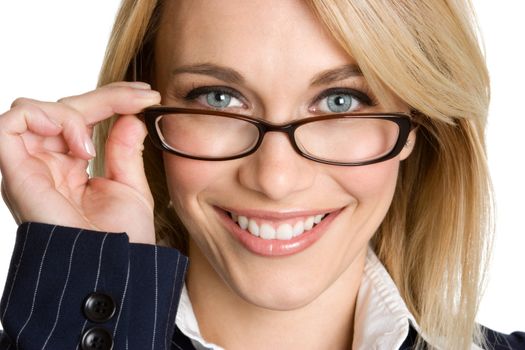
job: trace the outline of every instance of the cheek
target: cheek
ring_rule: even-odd
[[[167,154],[164,157],[164,162],[166,174],[166,179],[171,198],[182,202],[185,204],[197,200],[197,196],[210,186],[217,177],[217,171],[213,162],[207,162],[199,161],[178,157]]]
[[[232,166],[224,162],[217,162],[201,161],[184,158],[166,154],[164,158],[167,185],[174,209],[185,226],[189,229],[189,233],[193,236],[195,233],[204,232],[210,230],[209,223],[209,218],[215,215],[210,204],[214,204],[214,199],[224,195],[224,188],[231,188],[231,181],[236,178],[233,173]],[[191,230],[188,228],[196,228]]]
[[[208,231],[206,216],[210,213],[206,213],[202,204],[207,192],[206,190],[211,187],[214,181],[217,177],[217,173],[213,162],[205,162],[188,159],[166,154],[164,160],[166,179],[170,197],[175,211],[190,235],[197,241],[206,239],[198,233]]]
[[[363,222],[369,222],[365,225],[374,231],[379,225],[390,206],[395,191],[399,167],[399,161],[393,160],[365,166],[345,169],[336,176],[334,176],[339,185],[346,193],[352,197],[355,202],[355,214],[362,217]]]
[[[358,200],[363,201],[374,198],[381,197],[391,197],[395,188],[399,167],[399,161],[392,160],[366,166],[350,168],[338,177],[338,181],[342,187],[350,193],[353,193]]]
[[[324,270],[328,271],[332,270],[337,272],[334,276],[338,276],[345,271],[352,265],[357,257],[366,254],[366,249],[370,240],[379,228],[391,204],[396,185],[399,166],[399,161],[394,160],[365,166],[344,168],[334,172],[331,178],[337,182],[338,192],[346,194],[348,207],[339,218],[337,224],[334,228],[332,239],[326,241],[322,247],[321,256],[330,257],[325,263]]]

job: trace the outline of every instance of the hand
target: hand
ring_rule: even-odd
[[[160,94],[144,83],[117,82],[82,95],[64,98],[55,103],[18,98],[12,105],[10,110],[0,116],[0,170],[2,174],[2,195],[17,222],[33,221],[110,232],[127,232],[131,242],[155,243],[153,217],[153,199],[145,177],[142,157],[143,141],[147,133],[144,124],[134,115],[144,108],[160,102]],[[89,178],[87,172],[88,160],[94,156],[94,147],[91,139],[93,126],[97,123],[115,114],[121,115],[113,126],[106,145],[105,159],[106,165],[104,178]]]

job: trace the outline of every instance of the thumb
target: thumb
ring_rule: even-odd
[[[129,186],[140,193],[152,206],[153,204],[153,199],[146,179],[142,154],[144,148],[143,143],[147,133],[146,127],[136,116],[126,115],[117,119],[111,130],[106,144],[105,167],[105,172],[107,178]]]

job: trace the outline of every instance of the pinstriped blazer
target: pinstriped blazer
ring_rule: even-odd
[[[188,259],[176,250],[152,245],[130,243],[126,234],[105,233],[36,223],[25,223],[19,227],[14,250],[0,306],[0,318],[4,331],[0,331],[0,350],[29,349],[104,349],[112,345],[112,349],[194,349],[193,343],[175,326],[175,318],[184,280]],[[94,320],[86,310],[86,298],[95,292],[110,296],[114,303],[114,311],[107,320]],[[493,350],[514,349],[525,349],[525,333],[516,333],[505,335],[486,329],[487,339]],[[109,342],[99,345],[86,343],[89,333],[104,330]],[[417,335],[413,327],[400,350],[412,349]]]

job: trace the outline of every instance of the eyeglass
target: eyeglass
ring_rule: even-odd
[[[155,106],[144,109],[143,114],[151,141],[160,150],[191,159],[213,161],[224,161],[244,157],[254,153],[262,143],[265,134],[269,132],[282,132],[287,134],[293,148],[299,154],[307,159],[326,164],[345,166],[357,166],[381,162],[392,158],[399,154],[406,142],[413,125],[410,114],[401,113],[356,113],[334,114],[310,117],[279,125],[269,123],[261,119],[248,116],[218,111]]]

